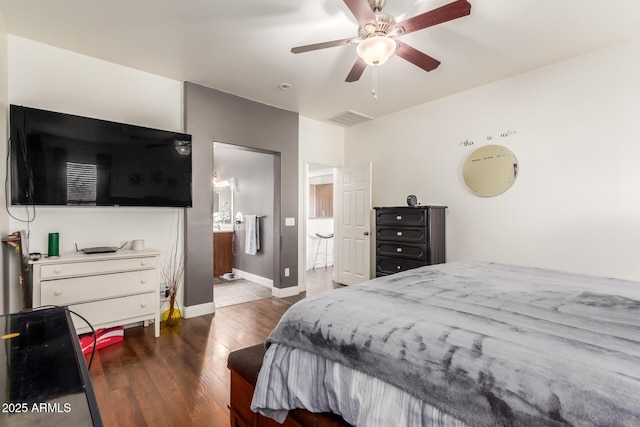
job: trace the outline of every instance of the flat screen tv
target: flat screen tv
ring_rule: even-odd
[[[11,201],[13,205],[87,206],[192,207],[192,164],[190,135],[20,106],[10,105]]]

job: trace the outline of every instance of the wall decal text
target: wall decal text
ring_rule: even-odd
[[[496,138],[497,139],[507,138],[517,134],[517,131],[511,129],[504,131],[500,132]],[[463,141],[459,142],[459,146],[466,147],[474,145],[476,143],[471,139],[466,139]],[[494,136],[492,135],[487,135],[486,137],[486,141],[492,141],[494,140]]]

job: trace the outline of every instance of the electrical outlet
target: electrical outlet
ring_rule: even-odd
[[[287,277],[291,276],[290,275],[290,270],[289,268],[285,268],[284,272],[284,276]]]
[[[164,297],[166,297],[167,291],[167,286],[165,282],[161,282],[160,285],[160,295]]]

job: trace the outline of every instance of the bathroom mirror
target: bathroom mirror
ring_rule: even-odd
[[[467,158],[463,167],[463,176],[465,184],[471,192],[481,197],[492,197],[503,193],[511,187],[515,181],[517,175],[518,163],[514,154],[508,148],[498,145],[488,145],[479,148],[472,152]]]
[[[231,178],[226,180],[218,180],[214,179],[213,186],[213,216],[214,230],[233,230],[234,206],[233,207],[235,184],[235,179]]]

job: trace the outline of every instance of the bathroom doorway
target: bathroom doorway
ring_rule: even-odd
[[[271,297],[274,284],[274,266],[279,264],[279,254],[276,236],[279,236],[280,195],[274,190],[280,186],[280,153],[262,151],[225,143],[213,142],[213,175],[212,179],[213,203],[213,269],[214,303],[217,308]]]

